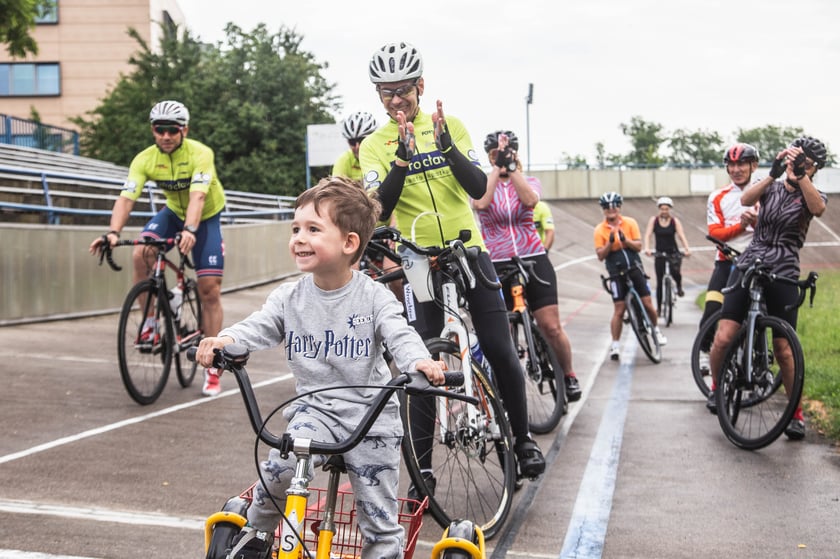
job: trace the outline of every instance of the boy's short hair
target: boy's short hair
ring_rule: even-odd
[[[360,247],[352,259],[353,264],[360,259],[372,235],[381,212],[381,206],[378,200],[369,196],[359,181],[340,176],[331,176],[320,180],[317,185],[305,191],[298,196],[295,203],[295,209],[311,203],[314,207],[316,213],[320,215],[320,205],[328,202],[329,217],[344,234],[354,232],[360,237]]]

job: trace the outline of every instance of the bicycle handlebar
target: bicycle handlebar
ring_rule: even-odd
[[[347,440],[335,443],[320,442],[301,438],[296,439],[288,433],[278,436],[270,432],[266,427],[261,415],[254,391],[245,367],[249,357],[249,350],[244,345],[232,343],[215,352],[213,366],[231,372],[237,380],[251,425],[260,440],[272,447],[278,449],[285,458],[290,452],[328,455],[343,454],[358,445],[373,425],[395,390],[404,390],[409,394],[422,396],[439,395],[477,405],[480,401],[476,398],[445,390],[431,385],[423,373],[417,372],[403,373],[390,380],[386,385],[379,387],[380,391],[374,398],[359,424]],[[464,383],[463,372],[445,372],[445,386],[460,386]],[[196,347],[190,347],[186,354],[188,360],[195,361]]]
[[[419,255],[438,259],[439,262],[450,263],[456,266],[464,275],[467,279],[470,287],[475,283],[471,280],[475,278],[487,289],[496,290],[501,288],[501,284],[487,277],[481,268],[476,262],[481,251],[478,247],[467,247],[463,244],[471,238],[470,230],[461,230],[459,238],[447,242],[445,247],[432,246],[428,247],[423,247],[404,237],[399,230],[389,226],[381,226],[376,229],[368,246],[371,251],[388,257],[395,261],[401,261],[400,256],[390,249],[377,241],[387,240],[396,242]],[[405,277],[403,272],[392,272],[376,279],[384,283]]]
[[[803,304],[808,293],[810,291],[809,307],[812,307],[816,292],[816,282],[819,276],[817,272],[813,271],[809,272],[807,278],[803,280],[785,277],[773,273],[762,263],[760,258],[756,258],[745,271],[740,283],[742,288],[748,288],[752,283],[754,278],[764,278],[770,282],[779,281],[791,285],[795,285],[799,291],[797,302],[784,306],[785,312],[799,307]],[[724,295],[733,290],[734,286],[728,286],[721,291]]]
[[[740,256],[741,252],[725,242],[712,236],[707,234],[706,239],[714,243],[724,256],[728,258],[733,259]]]
[[[534,270],[536,263],[534,260],[524,260],[518,256],[511,257],[511,264],[507,266],[500,271],[500,276],[499,281],[503,283],[509,278],[518,273],[522,275],[523,279],[523,284],[527,284],[531,279],[544,286],[552,285],[538,276]]]
[[[136,246],[140,245],[147,246],[153,246],[164,252],[174,246],[178,246],[182,235],[178,232],[174,238],[156,239],[144,236],[137,239],[127,240],[119,240],[112,246],[108,240],[106,235],[101,236],[102,241],[98,247],[99,255],[99,265],[101,266],[104,259],[113,271],[121,271],[123,267],[114,262],[112,253],[113,248],[121,246]],[[187,255],[183,254],[185,265],[189,268],[193,268],[192,263]]]

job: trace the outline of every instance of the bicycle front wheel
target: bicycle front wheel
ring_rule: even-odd
[[[725,360],[715,392],[718,419],[724,433],[731,442],[740,448],[754,450],[767,446],[780,436],[792,418],[799,403],[804,382],[804,355],[796,333],[788,323],[776,317],[761,316],[756,319],[754,334],[750,340],[747,324],[743,325],[727,350]],[[774,338],[785,340],[790,346],[793,359],[793,376],[790,393],[778,389],[782,384],[782,370],[772,351]],[[751,374],[747,374],[747,355],[752,355]]]
[[[659,320],[668,328],[673,322],[673,317],[674,295],[675,289],[673,284],[673,280],[670,276],[666,276],[663,280],[662,295],[662,313]]]
[[[634,291],[628,296],[626,305],[630,324],[644,352],[652,362],[657,364],[661,362],[661,349],[659,341],[655,335],[654,328],[649,318],[638,294]]]
[[[177,351],[174,356],[177,377],[181,386],[185,388],[191,384],[195,376],[198,365],[196,361],[186,361],[181,354],[185,352],[191,347],[196,347],[203,336],[202,325],[202,313],[196,281],[188,277],[184,282],[182,301],[179,312],[179,317],[176,321],[175,338],[177,345]]]
[[[147,405],[155,402],[164,389],[171,368],[174,341],[168,300],[158,296],[158,288],[154,280],[144,280],[133,286],[126,297],[120,316],[118,331],[118,354],[121,377],[130,396],[140,405]]]
[[[526,313],[514,312],[509,313],[512,335],[525,377],[525,386],[530,430],[535,433],[542,434],[552,431],[559,423],[566,410],[567,405],[563,370],[555,353],[544,337],[530,314]],[[534,353],[529,352],[528,331],[530,330]]]
[[[404,395],[401,410],[404,426],[403,452],[407,469],[416,488],[429,498],[429,511],[443,529],[456,519],[472,519],[489,538],[496,534],[505,521],[511,506],[516,475],[511,430],[496,387],[479,364],[472,360],[472,375],[466,382],[472,382],[474,394],[480,401],[477,406],[439,396],[418,396]],[[458,345],[448,339],[436,338],[426,342],[429,351],[443,360],[450,371],[461,371],[462,365]]]
[[[722,312],[718,310],[710,316],[700,326],[693,343],[690,358],[690,363],[693,377],[696,384],[705,398],[707,398],[711,392],[712,375],[710,374],[709,361],[709,357],[711,345]]]

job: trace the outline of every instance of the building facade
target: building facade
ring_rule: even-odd
[[[129,57],[138,51],[139,44],[127,32],[132,27],[152,49],[158,48],[163,31],[186,25],[176,0],[56,0],[55,10],[41,17],[32,34],[40,53],[22,58],[12,58],[4,47],[0,53],[0,113],[24,119],[30,119],[34,108],[44,124],[76,129],[69,119],[83,115],[97,106],[119,81],[120,75],[130,73]]]

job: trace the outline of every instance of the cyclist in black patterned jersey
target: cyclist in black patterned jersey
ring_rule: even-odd
[[[739,258],[736,270],[731,274],[728,285],[733,288],[724,298],[722,312],[710,355],[711,371],[719,371],[722,364],[724,352],[736,334],[749,306],[749,292],[739,284],[744,271],[758,257],[776,275],[798,280],[800,273],[799,252],[804,243],[811,219],[823,215],[828,197],[814,186],[813,177],[826,163],[827,151],[825,145],[817,139],[809,136],[802,136],[791,143],[789,147],[779,152],[767,177],[744,190],[741,199],[742,206],[752,207],[758,201],[761,206],[752,241]],[[767,287],[765,297],[768,314],[786,320],[795,330],[798,316],[798,287],[781,282],[774,282]],[[792,352],[784,339],[774,339],[774,355],[779,363],[786,390],[790,387],[793,377]],[[805,426],[801,406],[799,406],[785,432],[789,439],[798,440],[805,437]],[[713,380],[708,406],[712,413],[717,412],[713,403],[716,385]]]

